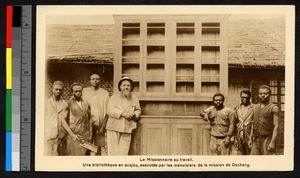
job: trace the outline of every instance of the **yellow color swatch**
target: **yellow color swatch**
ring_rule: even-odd
[[[6,48],[6,89],[12,89],[12,48]]]

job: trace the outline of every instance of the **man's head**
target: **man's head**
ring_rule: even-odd
[[[242,104],[246,106],[250,104],[251,95],[251,91],[248,89],[244,89],[240,92],[241,102]]]
[[[118,88],[121,93],[125,96],[127,97],[131,97],[131,92],[132,92],[134,87],[133,82],[130,78],[126,77],[124,77],[119,81],[118,86]]]
[[[90,83],[93,87],[98,88],[100,83],[100,76],[97,74],[92,74],[90,77]]]
[[[53,96],[55,99],[60,99],[63,93],[63,89],[64,85],[61,81],[55,81],[52,86],[52,90]]]
[[[82,95],[82,87],[83,89],[82,85],[76,82],[74,82],[71,86],[71,87],[73,94],[73,95],[76,100],[80,100]]]
[[[259,98],[261,102],[262,103],[266,103],[270,101],[271,93],[271,89],[270,87],[266,85],[263,85],[259,87],[258,94]]]
[[[215,95],[214,93],[213,100],[214,106],[217,108],[222,108],[223,106],[223,105],[225,98],[223,94],[221,93],[216,93]]]

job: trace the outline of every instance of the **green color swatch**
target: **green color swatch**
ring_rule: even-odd
[[[7,89],[6,92],[6,132],[11,132],[12,130],[12,90]]]

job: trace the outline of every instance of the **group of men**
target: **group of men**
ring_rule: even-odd
[[[225,99],[223,94],[217,92],[213,97],[213,101],[214,105],[204,110],[200,114],[204,119],[210,123],[211,127],[211,134],[209,147],[212,155],[230,155],[236,150],[238,155],[271,155],[275,153],[275,143],[278,132],[279,118],[279,108],[270,101],[271,93],[270,87],[266,85],[261,85],[258,90],[258,96],[261,101],[257,104],[253,104],[250,102],[251,96],[251,92],[249,89],[245,89],[240,92],[241,103],[233,110],[223,105]]]
[[[123,77],[118,83],[118,88],[119,92],[113,94],[110,98],[108,92],[100,87],[100,76],[94,73],[90,78],[91,87],[85,88],[78,82],[74,82],[71,86],[73,96],[67,101],[62,100],[64,84],[60,81],[54,82],[52,86],[52,97],[46,101],[45,116],[45,156],[64,155],[128,155],[131,141],[131,133],[137,126],[137,122],[141,114],[141,109],[138,98],[132,93],[134,87],[133,82],[129,77]],[[237,154],[242,155],[265,155],[274,154],[275,148],[275,141],[278,133],[279,111],[278,107],[270,101],[271,93],[271,88],[263,84],[258,91],[260,103],[255,105],[250,102],[251,96],[251,92],[248,88],[240,91],[241,103],[233,110],[223,105],[225,98],[223,94],[217,92],[213,97],[213,105],[200,113],[203,118],[211,124],[210,143],[209,147],[212,155],[228,155],[232,154],[232,150],[237,150]],[[97,146],[97,151],[90,151],[82,145],[84,142],[91,143]]]
[[[65,155],[127,155],[129,151],[132,130],[136,129],[136,123],[140,117],[141,111],[140,105],[136,96],[131,93],[133,89],[133,81],[127,77],[122,78],[118,84],[119,93],[115,93],[110,99],[108,92],[100,87],[100,76],[94,73],[90,78],[91,87],[85,88],[79,83],[75,81],[71,86],[72,96],[67,102],[62,99],[64,84],[60,81],[54,82],[52,86],[52,96],[46,101],[45,112],[45,143],[44,150],[46,156]],[[98,147],[96,152],[88,150],[83,144],[85,142],[92,143]]]

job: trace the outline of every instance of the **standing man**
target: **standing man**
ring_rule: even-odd
[[[251,92],[249,89],[245,89],[240,92],[241,102],[242,103],[235,107],[235,110],[237,118],[236,122],[237,128],[237,132],[235,136],[235,146],[237,149],[237,154],[240,155],[249,155],[250,153],[250,149],[249,144],[248,146],[251,130],[251,128],[253,120],[253,105],[250,101],[251,97]]]
[[[89,142],[91,140],[92,130],[92,124],[93,124],[90,119],[90,110],[89,106],[86,102],[82,100],[81,95],[82,97],[82,85],[76,82],[74,82],[71,86],[72,91],[73,95],[68,101],[69,112],[69,116],[68,120],[69,124],[66,123],[68,122],[63,122],[63,125],[65,129],[69,134],[68,134],[66,139],[67,145],[67,155],[82,155],[80,156],[86,155],[87,149],[81,146],[80,147],[81,141],[82,140],[84,140]]]
[[[92,130],[92,141],[95,145],[99,147],[98,151],[95,155],[107,155],[107,152],[105,140],[105,127],[107,120],[106,114],[108,99],[109,101],[109,93],[105,90],[101,88],[100,87],[100,76],[96,74],[92,74],[94,75],[91,75],[90,80],[91,87],[85,88],[84,88],[82,92],[82,96],[83,100],[87,102],[90,106],[91,114],[91,119],[93,123]]]
[[[253,126],[251,134],[251,137],[254,141],[250,140],[249,143],[252,147],[250,154],[253,155],[269,155],[274,154],[275,150],[275,143],[278,132],[279,120],[279,108],[270,101],[271,91],[270,87],[266,85],[263,85],[259,87],[258,94],[260,100],[259,104],[255,105],[254,110],[253,122]]]
[[[52,97],[47,100],[46,99],[45,112],[45,120],[44,125],[45,135],[45,143],[44,152],[45,156],[50,156],[65,155],[65,137],[66,133],[62,125],[62,122],[67,118],[68,112],[68,107],[66,102],[62,99],[63,91],[64,84],[60,81],[55,81],[52,86]]]
[[[235,129],[235,121],[234,112],[232,109],[228,108],[223,105],[225,99],[224,95],[220,93],[216,93],[213,97],[213,101],[214,105],[206,109],[199,114],[204,118],[204,119],[210,123],[211,128],[210,135],[211,133],[210,141],[210,145],[209,147],[212,155],[229,155],[230,153],[230,146],[231,148],[230,140],[234,133]]]
[[[131,141],[131,136],[132,130],[136,129],[138,120],[141,114],[141,110],[138,98],[131,93],[134,87],[133,82],[129,77],[123,77],[118,84],[118,89],[120,92],[113,95],[110,99],[108,103],[108,108],[107,113],[109,117],[106,127],[107,131],[108,155],[128,155],[129,150]]]

